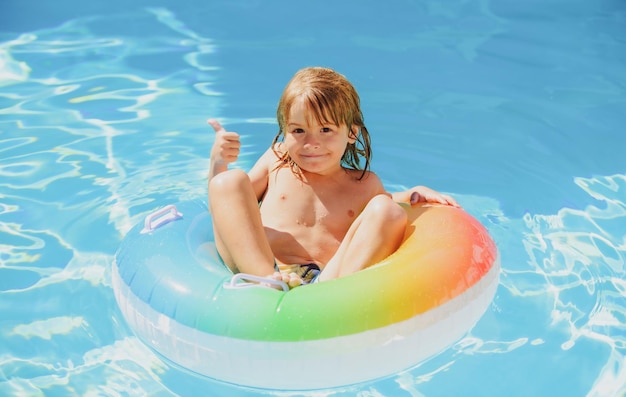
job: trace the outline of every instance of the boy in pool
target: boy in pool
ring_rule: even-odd
[[[287,85],[278,104],[277,115],[279,130],[270,147],[247,173],[237,169],[228,170],[228,164],[237,160],[240,150],[239,134],[225,130],[215,119],[207,121],[215,131],[215,141],[210,154],[209,200],[217,249],[224,262],[231,270],[284,281],[292,288],[313,281],[324,281],[348,275],[381,261],[396,250],[402,241],[407,223],[406,213],[397,202],[414,204],[424,202],[458,206],[454,199],[422,186],[392,194],[386,192],[378,176],[369,170],[371,156],[370,137],[364,123],[359,96],[350,82],[342,75],[328,68],[312,67],[299,70]]]

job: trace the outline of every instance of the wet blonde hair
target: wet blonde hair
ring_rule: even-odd
[[[364,120],[360,105],[360,99],[353,85],[342,75],[331,69],[319,67],[308,67],[298,71],[289,82],[285,88],[278,104],[277,115],[279,130],[272,143],[272,149],[279,158],[279,167],[287,165],[297,174],[300,172],[297,165],[291,158],[287,152],[282,153],[276,149],[277,144],[284,140],[285,132],[288,122],[287,118],[296,99],[304,99],[305,105],[315,118],[318,123],[323,124],[331,122],[337,126],[344,124],[348,127],[348,133],[353,135],[353,127],[357,128],[356,142],[348,144],[342,158],[342,165],[348,168],[362,171],[359,179],[363,178],[369,168],[372,154],[369,134],[364,124]],[[364,165],[360,166],[363,158]]]

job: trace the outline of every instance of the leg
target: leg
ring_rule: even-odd
[[[274,257],[266,237],[262,222],[257,200],[247,174],[240,170],[230,170],[214,176],[209,184],[209,201],[212,217],[217,250],[224,261],[234,272],[242,272],[264,277],[274,274]]]
[[[378,195],[369,202],[363,211],[352,224],[336,253],[326,266],[319,276],[319,281],[323,281],[344,276],[359,271],[384,259],[397,250],[402,241],[407,223],[407,215],[403,208],[386,195]]]

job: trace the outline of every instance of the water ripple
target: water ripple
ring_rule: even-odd
[[[592,205],[583,210],[564,208],[558,214],[550,216],[527,214],[523,219],[528,230],[524,243],[530,258],[530,263],[536,275],[533,281],[524,285],[534,285],[531,290],[549,295],[552,301],[551,319],[552,326],[565,330],[569,336],[560,344],[563,350],[570,350],[583,339],[590,339],[610,346],[610,357],[589,395],[607,395],[617,393],[626,382],[626,366],[623,361],[626,354],[626,306],[623,301],[625,276],[624,261],[626,257],[626,235],[624,227],[626,223],[626,175],[614,175],[604,177],[576,178],[575,182],[591,196],[600,202],[600,206]],[[504,284],[515,294],[525,293],[518,286],[510,284],[517,276],[509,272]]]

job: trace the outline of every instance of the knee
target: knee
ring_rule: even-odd
[[[407,216],[406,211],[390,197],[382,194],[376,196],[370,200],[364,212],[368,212],[368,218],[372,218],[384,224],[385,228],[392,227],[405,228],[407,223]]]
[[[250,182],[248,175],[244,171],[237,169],[233,169],[221,173],[213,177],[209,182],[209,194],[213,193],[217,195],[227,194],[231,192],[240,190],[243,185]]]

